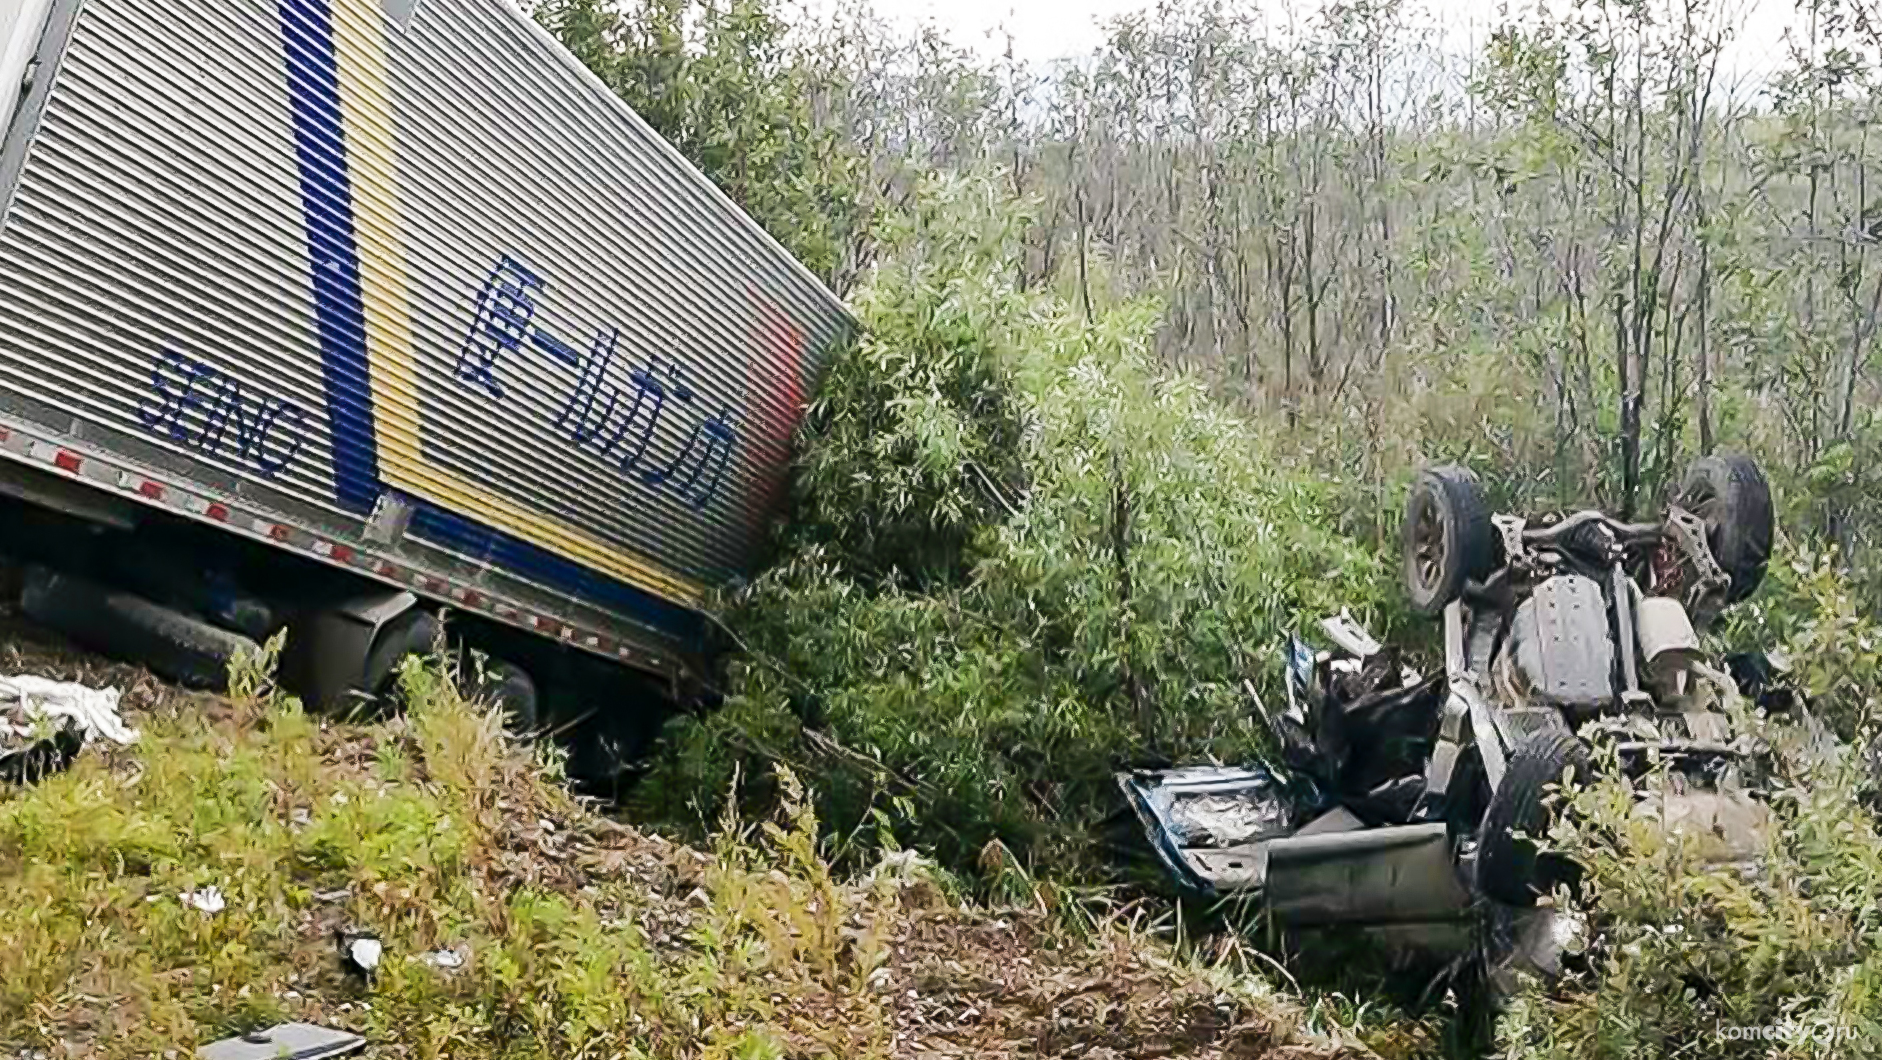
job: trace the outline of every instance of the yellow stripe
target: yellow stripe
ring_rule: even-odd
[[[396,177],[395,125],[388,97],[381,0],[334,0],[332,9],[340,97],[364,305],[365,334],[380,473],[385,482],[685,606],[696,606],[704,598],[701,585],[640,562],[608,543],[507,500],[424,460],[420,443],[417,372]]]

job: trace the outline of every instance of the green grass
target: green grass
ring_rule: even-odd
[[[947,896],[945,882],[905,853],[852,880],[833,877],[795,778],[780,776],[786,807],[779,819],[750,826],[727,820],[712,851],[684,847],[593,815],[558,786],[554,759],[508,740],[493,717],[458,697],[434,666],[406,671],[407,715],[371,724],[340,724],[309,715],[270,688],[262,665],[241,668],[230,698],[182,694],[124,666],[104,668],[12,630],[0,642],[6,669],[118,685],[141,739],[129,748],[89,747],[69,771],[30,787],[0,790],[0,1048],[84,1057],[181,1055],[206,1042],[291,1018],[352,1028],[371,1037],[376,1055],[421,1057],[892,1056],[943,1048],[978,1054],[1081,1055],[1093,1048],[1205,1056],[1334,1055],[1332,1046],[1299,1033],[1297,1012],[1254,976],[1194,965],[1124,918],[1090,922],[1073,936],[1053,912],[968,910]],[[375,931],[387,944],[384,967],[370,984],[342,972],[332,936],[336,928]],[[179,902],[179,892],[215,885],[228,906],[209,915]],[[447,946],[469,957],[461,969],[441,970],[423,956]]]

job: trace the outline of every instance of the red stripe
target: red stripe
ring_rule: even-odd
[[[164,487],[160,484],[146,479],[139,484],[138,491],[144,497],[154,500],[162,500],[164,496]]]
[[[54,461],[56,466],[70,473],[79,473],[83,461],[80,456],[69,451],[61,450],[55,454]]]
[[[334,544],[331,551],[331,558],[337,562],[348,563],[353,560],[355,553],[351,547],[338,544]]]
[[[290,531],[288,527],[280,524],[273,524],[269,530],[269,536],[278,541],[287,541],[290,535]]]
[[[225,506],[219,503],[209,503],[205,513],[207,517],[218,521],[227,521],[230,514],[229,509]]]

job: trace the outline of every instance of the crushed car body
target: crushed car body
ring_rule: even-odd
[[[1539,900],[1576,879],[1576,865],[1533,840],[1547,832],[1556,801],[1549,789],[1612,768],[1636,777],[1663,768],[1667,779],[1636,812],[1702,838],[1709,861],[1750,866],[1761,848],[1767,815],[1747,769],[1752,741],[1735,732],[1724,705],[1744,660],[1712,665],[1699,636],[1726,607],[1748,596],[1762,578],[1772,542],[1771,502],[1762,475],[1744,456],[1713,456],[1695,463],[1657,521],[1633,523],[1592,510],[1534,520],[1490,513],[1474,475],[1450,466],[1420,474],[1406,506],[1404,580],[1413,610],[1443,623],[1443,669],[1423,675],[1344,613],[1319,624],[1326,650],[1291,635],[1284,646],[1285,702],[1270,706],[1247,690],[1275,739],[1277,762],[1240,768],[1209,766],[1120,773],[1118,781],[1164,867],[1181,888],[1202,896],[1252,901],[1278,921],[1302,926],[1348,924],[1389,929],[1467,921],[1493,909],[1545,973],[1570,929]]]

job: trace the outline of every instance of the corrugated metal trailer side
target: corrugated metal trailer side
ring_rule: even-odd
[[[14,38],[38,42],[0,154],[0,453],[194,517],[645,668],[670,669],[698,637],[701,595],[743,570],[785,476],[788,441],[827,352],[853,326],[837,299],[528,18],[496,0],[17,0]]]

